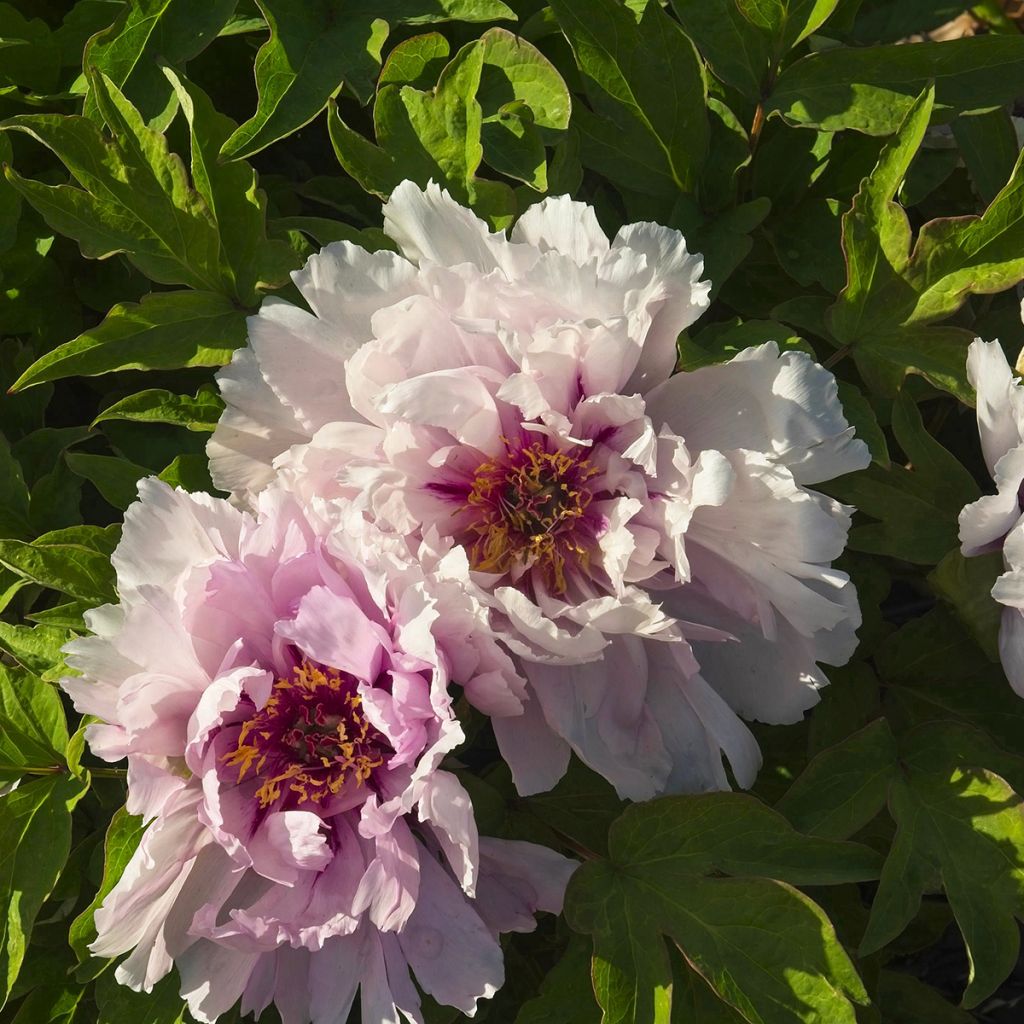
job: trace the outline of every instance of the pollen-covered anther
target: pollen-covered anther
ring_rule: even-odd
[[[227,766],[239,768],[238,782],[254,776],[262,780],[254,795],[262,808],[283,803],[305,804],[308,800],[320,804],[339,793],[349,783],[362,787],[384,763],[389,747],[385,738],[367,721],[354,678],[330,668],[322,669],[304,661],[288,676],[275,681],[268,702],[241,725],[235,748],[223,757]]]
[[[526,445],[516,445],[506,439],[506,457],[487,461],[477,467],[465,507],[477,514],[470,527],[469,556],[474,570],[501,574],[514,568],[539,566],[546,574],[549,586],[558,594],[566,592],[566,569],[571,564],[586,570],[589,562],[588,536],[581,526],[593,497],[587,483],[598,471],[587,460],[563,451],[549,451],[542,440]]]

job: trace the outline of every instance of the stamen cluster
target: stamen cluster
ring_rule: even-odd
[[[375,769],[382,765],[389,746],[385,737],[372,727],[361,711],[362,698],[356,690],[357,681],[350,675],[328,668],[323,670],[304,659],[289,676],[276,680],[267,703],[242,725],[236,748],[223,757],[227,767],[238,767],[240,784],[250,772],[263,780],[254,795],[263,810],[273,805],[314,803],[321,804],[330,796],[337,796],[351,779],[358,788],[370,779]]]

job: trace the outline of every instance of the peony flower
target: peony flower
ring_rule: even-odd
[[[437,536],[466,559],[465,588],[488,613],[483,624],[517,660],[522,682],[500,673],[466,685],[467,698],[488,714],[521,793],[547,789],[564,773],[571,749],[628,797],[641,800],[658,792],[727,787],[723,750],[740,785],[750,785],[760,761],[756,742],[735,713],[770,722],[794,722],[813,704],[826,680],[816,663],[842,664],[852,653],[859,614],[850,580],[829,566],[844,548],[850,511],[807,486],[866,465],[867,451],[841,413],[833,377],[805,355],[769,344],[745,351],[727,364],[673,376],[677,337],[709,304],[702,259],[689,253],[680,233],[654,224],[630,224],[609,242],[590,207],[559,196],[529,208],[506,239],[438,189],[405,182],[385,206],[385,227],[402,251],[369,253],[347,242],[328,246],[293,277],[311,312],[272,298],[250,322],[250,343],[219,376],[227,408],[208,448],[215,480],[244,504],[275,476],[299,495],[344,497],[382,528],[407,537]]]
[[[532,930],[536,909],[558,912],[572,863],[546,847],[478,837],[468,794],[441,761],[463,738],[447,689],[452,670],[465,679],[496,670],[485,639],[464,631],[478,616],[456,588],[430,579],[422,567],[438,560],[426,549],[413,558],[401,540],[382,538],[359,514],[335,515],[323,502],[307,507],[275,488],[261,494],[253,516],[206,495],[189,495],[152,479],[143,482],[114,558],[121,601],[87,614],[93,635],[68,644],[68,663],[82,674],[61,681],[80,711],[100,718],[86,733],[93,752],[110,762],[128,758],[128,811],[149,821],[138,849],[94,918],[98,936],[91,948],[100,957],[131,953],[116,969],[119,982],[146,992],[175,965],[192,1015],[212,1022],[240,999],[244,1014],[275,1004],[284,1024],[343,1024],[358,992],[364,1024],[422,1020],[416,987],[468,1014],[503,983],[500,932]]]
[[[1019,380],[1015,379],[1000,344],[978,339],[970,345],[967,364],[968,377],[977,394],[977,418],[983,456],[997,488],[997,494],[984,496],[963,509],[959,517],[962,552],[966,557],[1001,550],[1006,571],[997,579],[991,594],[1003,606],[999,637],[999,648],[1002,663],[1010,684],[1019,695],[1024,696],[1024,517],[1024,391]]]

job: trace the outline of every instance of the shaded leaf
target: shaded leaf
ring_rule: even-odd
[[[887,135],[896,131],[928,84],[934,82],[937,118],[949,120],[954,114],[995,108],[1015,99],[1024,70],[1024,37],[991,34],[939,42],[922,42],[911,46],[837,47],[808,55],[783,70],[766,104],[766,113],[780,112],[790,123],[834,131],[851,128],[872,135]]]
[[[221,154],[228,159],[248,157],[313,120],[338,91],[344,81],[363,102],[369,98],[380,63],[380,54],[391,25],[440,22],[453,18],[476,23],[515,17],[512,10],[498,0],[290,0],[259,0],[259,5],[270,29],[270,37],[256,56],[255,73],[258,101],[256,113],[226,140]]]
[[[86,51],[83,63],[102,71],[135,105],[144,119],[158,128],[164,128],[175,112],[174,96],[168,81],[161,72],[160,64],[182,65],[200,53],[215,39],[234,11],[238,0],[211,0],[198,5],[192,0],[134,0],[125,6],[117,21],[107,32],[91,41]],[[85,114],[99,118],[94,96],[86,99]]]
[[[913,918],[934,873],[938,872],[968,949],[971,970],[963,1004],[970,1008],[992,993],[1016,965],[1020,934],[1014,915],[1024,918],[1024,804],[1009,782],[987,766],[1007,761],[992,751],[985,737],[951,724],[916,730],[901,746],[902,774],[894,780],[890,792],[890,810],[899,828],[885,864],[861,949],[868,955],[896,937]],[[1024,779],[1024,760],[1018,759],[1017,773]]]
[[[707,90],[702,65],[690,41],[657,3],[647,3],[639,17],[615,0],[553,0],[551,7],[574,52],[592,109],[577,107],[572,120],[581,135],[583,162],[621,186],[656,195],[693,191],[707,148],[709,131],[706,107]]]
[[[869,725],[814,757],[774,807],[786,816],[799,831],[831,839],[847,839],[869,822],[885,804],[890,781],[896,770],[896,743],[885,719],[877,719]]]
[[[807,1010],[836,1023],[854,1021],[853,1002],[866,1002],[866,994],[823,911],[791,885],[832,883],[871,877],[877,868],[875,854],[858,845],[800,836],[780,816],[751,797],[735,794],[711,794],[697,797],[668,797],[630,808],[613,826],[609,838],[610,860],[584,863],[570,882],[566,913],[572,928],[594,935],[594,988],[608,1021],[668,1022],[671,1009],[671,974],[661,934],[668,935],[721,999],[748,1018],[771,1024],[807,1020]],[[800,975],[799,994],[784,978]],[[757,905],[757,925],[751,925],[748,910]]]

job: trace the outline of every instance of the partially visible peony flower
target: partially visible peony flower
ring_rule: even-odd
[[[102,719],[86,732],[93,753],[109,761],[128,759],[128,810],[149,820],[142,842],[95,917],[98,956],[130,954],[117,969],[118,981],[146,992],[175,965],[193,1017],[212,1022],[241,998],[243,1014],[275,1004],[284,1024],[343,1024],[358,992],[364,1024],[421,1020],[417,987],[468,1015],[504,981],[499,933],[533,929],[535,910],[558,911],[572,862],[541,846],[478,837],[469,797],[441,760],[463,738],[447,692],[452,671],[466,679],[502,669],[505,658],[471,630],[478,616],[457,589],[427,576],[422,566],[440,561],[426,549],[414,560],[400,539],[384,539],[358,514],[335,513],[322,502],[305,507],[275,488],[260,495],[254,517],[206,495],[190,495],[148,479],[126,517],[124,536],[114,556],[121,602],[88,613],[93,635],[70,643],[67,662],[83,674],[61,681],[80,711]]]
[[[960,537],[963,555],[970,556],[1001,550],[1006,570],[995,583],[991,595],[1003,606],[999,639],[1001,660],[1011,686],[1019,695],[1024,696],[1024,517],[1024,389],[1014,377],[1000,343],[977,340],[970,346],[967,363],[968,377],[977,394],[977,418],[983,456],[997,488],[997,494],[985,496],[964,508],[960,515]]]
[[[850,511],[807,486],[865,466],[868,453],[842,415],[832,376],[805,356],[769,344],[743,352],[730,363],[672,377],[678,335],[709,303],[701,258],[689,253],[680,233],[654,224],[630,224],[609,242],[590,207],[559,196],[528,209],[506,240],[433,185],[424,191],[407,181],[385,205],[385,228],[403,251],[370,253],[346,242],[328,247],[293,276],[312,313],[272,298],[250,322],[250,343],[220,376],[227,409],[209,447],[215,480],[243,503],[276,475],[297,494],[344,497],[396,535],[445,537],[466,559],[465,587],[488,612],[487,626],[518,660],[525,682],[511,685],[507,673],[465,683],[468,698],[489,715],[521,792],[545,790],[561,777],[571,749],[630,798],[727,786],[723,750],[740,785],[750,784],[760,762],[757,744],[735,713],[775,723],[798,720],[826,681],[816,663],[842,664],[852,653],[859,614],[850,580],[829,566],[844,548]]]

